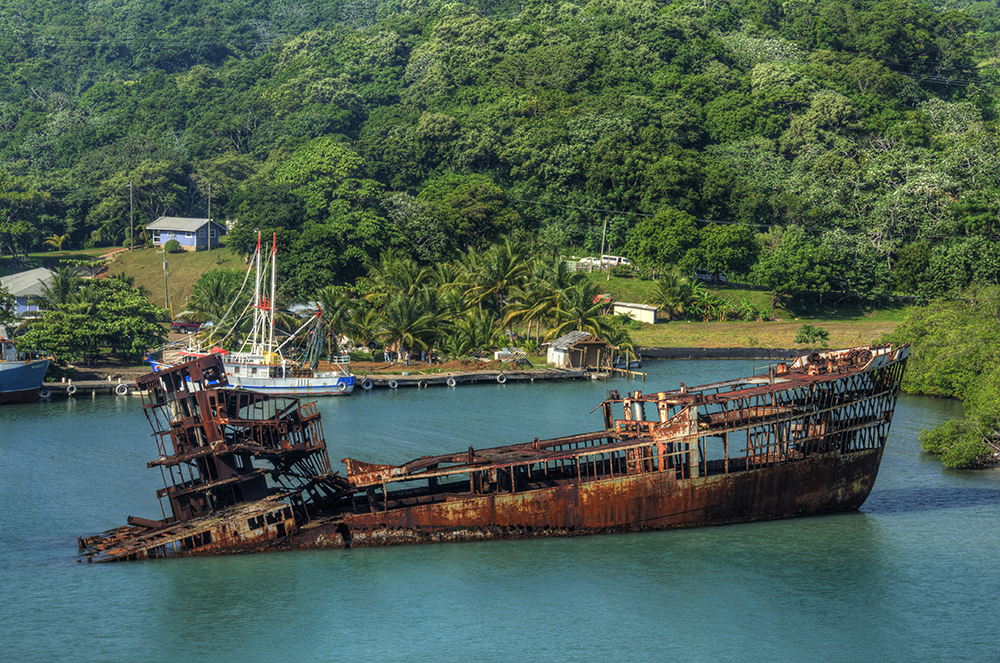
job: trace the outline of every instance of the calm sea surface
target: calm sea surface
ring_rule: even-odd
[[[962,413],[956,402],[904,396],[900,399],[878,481],[862,512],[756,524],[655,533],[170,560],[108,565],[77,564],[75,538],[123,524],[128,515],[161,517],[153,492],[163,484],[158,471],[144,466],[156,454],[149,427],[136,397],[97,397],[0,407],[0,643],[4,661],[535,661],[1000,661],[1000,472],[953,472],[918,451],[917,431]],[[750,373],[753,362],[653,362],[646,383],[515,384],[372,392],[319,402],[333,466],[345,457],[396,463],[427,455],[598,429],[599,414],[588,414],[609,388],[652,391]]]

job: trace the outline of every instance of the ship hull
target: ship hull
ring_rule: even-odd
[[[41,360],[16,362],[6,362],[0,363],[0,404],[32,402],[37,400],[39,396],[39,391],[43,385],[44,379],[49,363],[48,359]]]
[[[469,540],[523,538],[653,530],[733,524],[857,510],[865,503],[876,478],[883,450],[879,448],[845,454],[830,452],[803,461],[742,472],[680,480],[658,473],[537,489],[519,494],[491,495],[389,511],[347,516],[341,520],[311,522],[279,547],[288,549],[358,547]]]
[[[353,375],[324,378],[245,378],[229,375],[230,387],[278,396],[305,397],[313,397],[342,396],[349,395],[354,391],[355,379]]]

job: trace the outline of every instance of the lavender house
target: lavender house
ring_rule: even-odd
[[[224,225],[205,218],[161,217],[146,226],[147,234],[151,236],[153,244],[159,247],[174,239],[178,241],[182,249],[186,251],[198,251],[217,248],[219,244],[219,237],[227,232]]]

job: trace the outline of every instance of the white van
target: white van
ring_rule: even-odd
[[[601,266],[609,266],[630,265],[630,264],[627,258],[619,256],[607,255],[601,255]]]

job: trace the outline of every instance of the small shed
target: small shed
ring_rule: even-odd
[[[199,251],[219,247],[219,238],[227,232],[224,225],[206,218],[161,217],[146,226],[147,233],[151,236],[153,244],[159,247],[164,245],[171,240],[177,240],[183,250],[188,251]]]
[[[598,370],[610,368],[612,350],[612,345],[606,341],[600,339],[587,332],[573,331],[547,344],[547,363],[560,368]]]
[[[658,307],[643,304],[620,302],[613,303],[613,313],[617,315],[626,315],[635,320],[645,323],[652,324],[656,323]]]
[[[45,286],[51,286],[54,276],[53,272],[45,268],[37,268],[0,278],[0,285],[13,295],[15,299],[15,316],[22,317],[27,313],[39,311],[39,305],[32,300],[37,297],[45,297]]]

